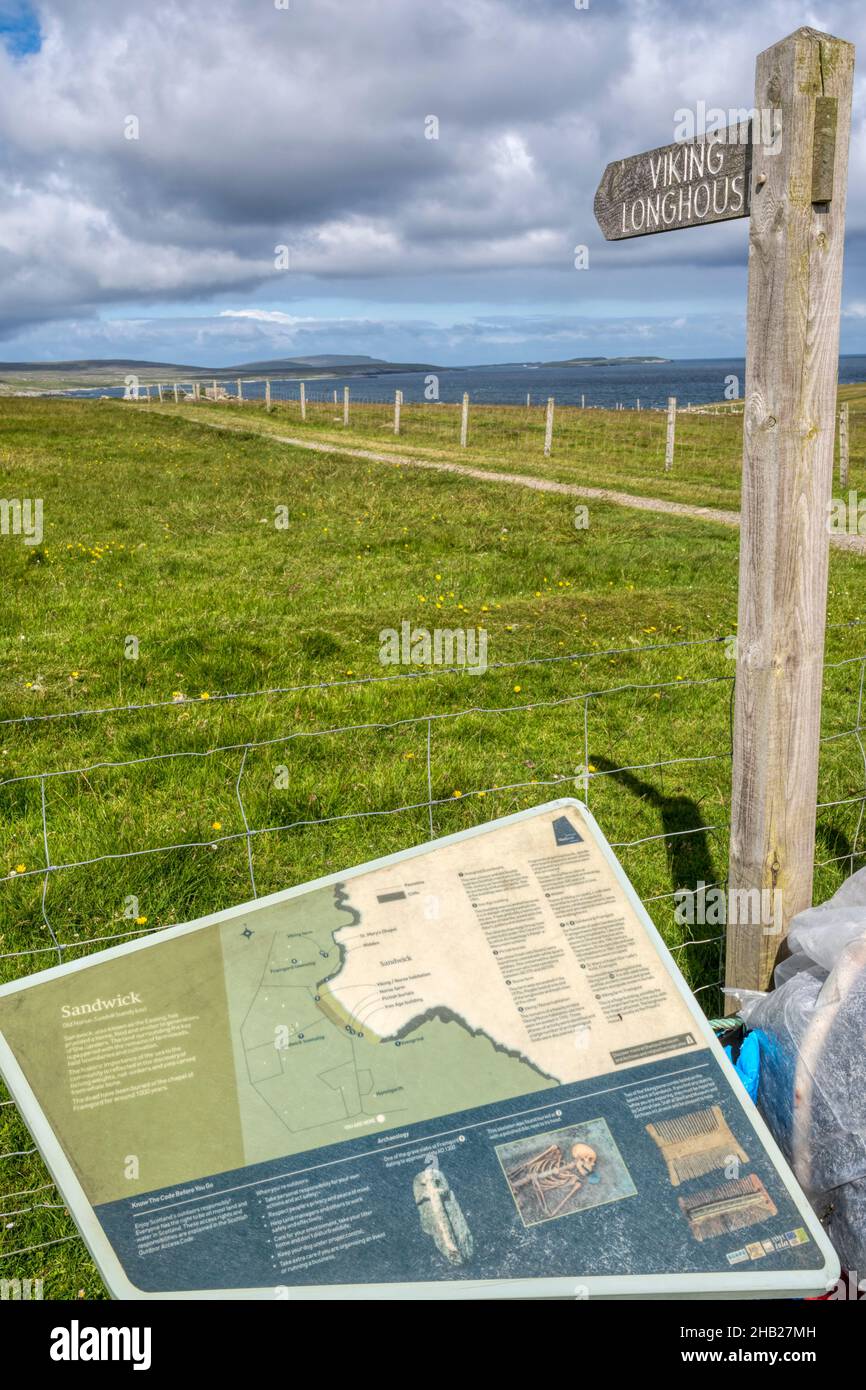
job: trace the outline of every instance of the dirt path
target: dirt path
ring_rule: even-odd
[[[453,462],[424,460],[396,453],[384,453],[290,436],[278,435],[249,426],[227,424],[217,421],[185,417],[189,422],[228,432],[253,434],[289,446],[363,460],[452,473],[481,481],[502,483],[640,510],[690,518],[738,528],[740,521],[739,512],[626,493],[607,489],[560,482],[533,476],[473,467]],[[839,549],[866,555],[866,536],[831,535],[830,544]],[[151,412],[178,418],[174,411],[158,411],[151,408]]]

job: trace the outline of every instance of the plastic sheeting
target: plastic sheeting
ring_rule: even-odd
[[[844,1266],[866,1274],[866,869],[862,869],[848,879],[826,904],[802,912],[793,921],[788,940],[791,955],[775,969],[775,989],[769,994],[742,993],[742,1017],[750,1029],[758,1031],[761,1053],[758,1106],[825,1225]]]

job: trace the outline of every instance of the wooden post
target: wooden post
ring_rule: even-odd
[[[146,400],[149,404],[151,400],[150,387],[148,384],[145,388]]]
[[[265,401],[266,411],[270,412],[271,408],[271,383],[269,379],[265,379]]]
[[[200,383],[197,381],[193,383],[193,394],[195,402],[199,403],[200,399]]]
[[[531,394],[527,392],[526,401],[526,406],[528,410],[531,406]]]
[[[213,379],[212,384],[212,388],[214,401],[218,400],[218,383],[216,379]]]
[[[728,911],[726,989],[731,996],[741,989],[767,989],[791,918],[812,903],[818,763],[829,540],[825,513],[832,487],[841,283],[854,51],[851,44],[804,27],[757,57],[754,109],[779,113],[782,146],[773,152],[756,142],[753,149],[741,523],[739,613],[735,699],[729,897],[762,890],[769,901],[757,920],[733,922]]]
[[[585,408],[585,394],[581,394],[581,409]]]
[[[343,426],[346,427],[349,425],[349,411],[350,389],[347,385],[343,390]]]
[[[545,457],[550,456],[552,447],[554,415],[554,397],[549,397],[547,403],[545,432],[544,453]]]
[[[636,410],[639,412],[641,409],[640,398],[637,398],[636,403]]]
[[[403,396],[402,391],[396,389],[395,393],[394,416],[394,435],[400,435],[400,424],[401,408],[403,400]]]
[[[467,447],[468,439],[469,409],[469,394],[464,392],[462,404],[461,425],[460,444],[463,448]]]
[[[336,387],[333,392],[333,397],[334,405],[338,405],[338,395]]]
[[[300,413],[302,422],[306,420],[306,405],[305,382],[300,382]]]
[[[163,389],[162,384],[157,384],[157,389],[159,402],[163,404]]]
[[[677,402],[675,396],[668,397],[666,442],[665,457],[665,471],[671,471],[674,459],[676,418]]]
[[[174,403],[178,405],[179,401],[178,385],[176,381],[173,386]]]
[[[847,402],[840,406],[839,413],[839,481],[841,487],[847,487],[849,472],[849,407]]]
[[[243,395],[243,384],[240,378],[237,381],[237,397],[238,403],[243,403],[244,398]]]

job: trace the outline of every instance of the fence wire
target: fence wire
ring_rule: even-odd
[[[41,915],[48,941],[0,954],[0,960],[21,962],[22,974],[42,966],[41,957],[52,956],[62,963],[68,950],[101,949],[112,943],[160,932],[149,925],[75,940],[62,940],[50,918],[47,896],[51,878],[103,863],[243,842],[252,897],[258,897],[253,846],[263,837],[320,829],[328,825],[416,813],[424,813],[429,839],[436,839],[435,811],[454,802],[455,796],[434,796],[433,762],[436,734],[450,722],[468,718],[494,721],[503,717],[572,708],[580,711],[583,765],[544,777],[486,785],[459,792],[461,801],[527,790],[536,799],[548,799],[547,792],[570,790],[591,806],[607,780],[703,764],[731,762],[733,670],[729,673],[689,679],[633,681],[601,685],[549,699],[494,705],[473,703],[458,709],[428,710],[398,719],[359,721],[291,731],[267,738],[217,743],[203,749],[182,748],[20,774],[0,781],[0,791],[28,784],[38,786],[43,864],[0,876],[0,886],[42,877]],[[188,840],[107,852],[81,859],[52,858],[48,787],[103,771],[108,773],[183,760],[213,760],[223,755],[240,756],[233,787],[244,829],[203,840]],[[426,797],[264,826],[251,823],[243,786],[249,756],[262,748],[277,748],[301,740],[335,739],[358,732],[384,734],[400,728],[418,728],[424,736]],[[590,710],[619,695],[729,686],[726,745],[713,751],[598,767],[591,762]],[[48,1211],[65,1212],[64,1203],[50,1199],[57,1189],[41,1165],[32,1173],[35,1145],[0,1151],[0,1213],[6,1232],[14,1231],[19,1218]],[[850,867],[865,854],[859,848],[866,798],[866,752],[863,717],[865,653],[825,664],[826,672],[860,665],[853,725],[822,736],[822,748],[852,737],[857,745],[863,789],[855,794],[818,803],[819,812],[845,805],[860,808],[853,836],[845,853],[817,862],[816,868],[847,863]],[[329,692],[398,681],[432,681],[464,674],[462,667],[444,667],[209,695],[212,706],[313,692]],[[533,657],[490,665],[491,672],[546,666],[562,668],[577,661],[645,657],[681,649],[718,647],[733,640],[725,634],[706,638]],[[0,720],[7,728],[32,728],[62,720],[74,721],[203,704],[202,700],[162,700],[21,716]],[[695,825],[610,842],[617,854],[650,845],[668,846],[690,837],[727,833],[728,821],[698,819]],[[696,997],[715,999],[723,984],[724,934],[689,936],[670,945],[675,955],[716,947],[718,978],[693,986]],[[81,1239],[75,1231],[54,1238],[0,1250],[1,1260],[24,1256]],[[686,890],[681,887],[641,896],[645,906],[671,902]],[[40,1179],[30,1186],[7,1188],[2,1176],[7,1164],[19,1179]],[[17,1134],[26,1133],[10,1098],[0,1101]],[[728,887],[725,876],[699,886],[702,892]],[[830,625],[829,630],[861,627],[866,619]]]

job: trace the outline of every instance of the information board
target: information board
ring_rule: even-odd
[[[574,1297],[819,1292],[839,1276],[833,1250],[592,816],[581,803],[567,798],[0,987],[0,1069],[112,1294],[119,1298]]]

